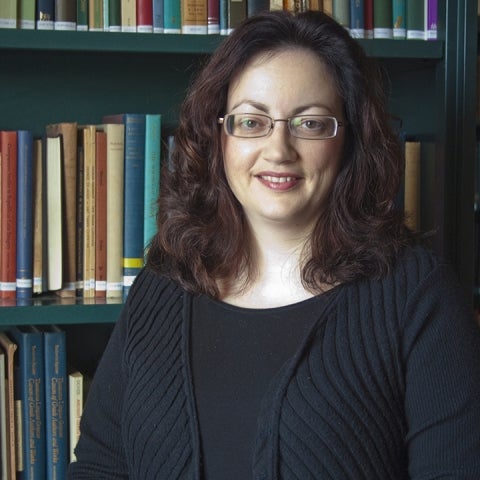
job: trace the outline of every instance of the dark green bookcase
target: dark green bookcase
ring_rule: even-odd
[[[220,36],[165,35],[122,33],[23,31],[19,30],[0,30],[0,128],[18,129],[27,128],[40,135],[48,122],[77,121],[81,123],[99,123],[103,114],[129,111],[162,113],[165,129],[172,128],[176,123],[178,109],[190,81],[200,65],[224,38]],[[435,161],[429,180],[432,186],[431,212],[436,233],[433,240],[434,248],[452,262],[467,291],[472,291],[474,234],[473,204],[475,141],[477,2],[473,0],[457,1],[439,0],[439,41],[361,40],[369,56],[377,57],[391,80],[389,91],[391,113],[402,119],[404,131],[410,136],[433,142]],[[0,306],[0,328],[15,324],[38,323],[57,323],[73,329],[80,327],[87,336],[94,337],[104,324],[113,324],[121,309],[120,303],[89,304],[81,301],[65,304],[51,298],[35,301],[26,306]]]

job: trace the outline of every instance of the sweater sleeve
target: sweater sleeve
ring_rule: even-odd
[[[128,469],[126,464],[121,427],[121,419],[126,377],[123,359],[128,317],[128,306],[125,306],[114,328],[108,344],[96,371],[88,396],[80,426],[81,430],[81,436],[75,450],[77,461],[69,465],[68,480],[114,480],[128,479]]]
[[[474,320],[472,311],[450,269],[445,266],[436,266],[418,285],[406,306],[404,313],[403,338],[403,355],[405,378],[405,404],[408,433],[406,440],[408,449],[410,477],[415,480],[444,479],[478,480],[480,476],[480,330]]]

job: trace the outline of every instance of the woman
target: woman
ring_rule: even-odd
[[[226,39],[193,84],[182,108],[171,165],[162,185],[158,222],[159,232],[149,250],[147,266],[137,278],[95,376],[82,421],[82,433],[69,479],[318,479],[480,479],[480,334],[450,269],[417,243],[393,204],[402,176],[402,152],[395,134],[390,129],[380,77],[355,41],[335,21],[319,12],[294,15],[279,11],[249,18]]]

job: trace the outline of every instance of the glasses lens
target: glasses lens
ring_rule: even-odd
[[[226,128],[228,134],[239,137],[251,138],[263,136],[267,135],[271,127],[271,120],[268,116],[257,114],[232,114],[226,116]]]
[[[291,118],[289,123],[291,134],[299,138],[312,139],[325,139],[335,137],[337,130],[337,122],[335,117],[315,115],[310,115],[308,116],[298,116]]]

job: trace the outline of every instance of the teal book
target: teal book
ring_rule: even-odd
[[[350,26],[350,0],[333,0],[332,5],[332,12],[333,16],[337,21],[339,23],[343,26],[348,29]]]
[[[406,39],[406,0],[393,0],[392,3],[393,25],[393,39]]]
[[[56,326],[52,325],[43,329],[44,349],[45,393],[45,420],[46,444],[45,448],[46,458],[46,479],[65,479],[67,475],[67,468],[69,456],[68,435],[68,408],[66,334]]]
[[[17,326],[10,330],[11,338],[17,345],[17,354],[15,358],[15,399],[20,405],[23,439],[23,451],[24,469],[20,476],[20,480],[36,480],[45,478],[45,384],[43,335],[36,327],[26,326]]]
[[[16,250],[16,292],[18,300],[31,298],[33,294],[33,135],[31,131],[27,130],[18,130],[17,135],[17,231],[16,239],[17,243]]]
[[[145,152],[146,122],[146,115],[137,113],[126,113],[122,114],[104,116],[103,123],[124,124],[124,199],[123,234],[123,296],[128,295],[128,291],[136,276],[144,265],[144,231],[143,227],[144,215]]]
[[[393,21],[392,4],[392,0],[375,0],[373,4],[374,12],[374,38],[393,39]]]
[[[77,20],[76,18],[77,26],[77,31],[88,31],[89,25],[89,0],[77,0]]]
[[[169,33],[167,34],[176,33],[181,33],[181,4],[180,0],[164,0],[164,29],[163,33]]]
[[[425,30],[425,5],[423,1],[415,0],[407,0],[406,13],[406,29],[407,39],[420,40],[425,40],[426,33]]]
[[[151,241],[157,230],[156,220],[157,214],[157,202],[160,190],[161,151],[161,114],[146,114],[146,121],[145,148],[145,175],[144,198],[144,248],[147,249]]]

